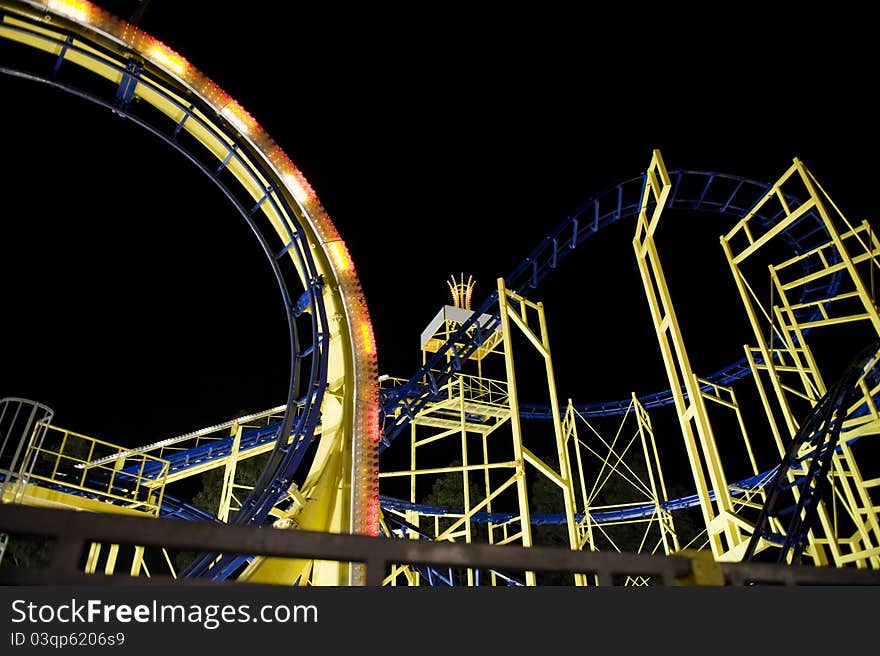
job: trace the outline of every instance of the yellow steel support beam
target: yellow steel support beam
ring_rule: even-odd
[[[760,472],[755,455],[753,446],[751,442],[735,391],[732,387],[719,385],[699,378],[698,382],[702,390],[702,394],[705,399],[730,410],[733,412],[750,466],[752,475],[758,475]]]
[[[671,189],[671,183],[659,150],[654,150],[647,174],[633,245],[673,396],[712,550],[715,558],[727,560],[738,559],[736,554],[748,544],[735,518],[731,498],[697,378],[692,370],[662,268],[654,237]]]
[[[108,499],[103,500],[91,498],[72,492],[64,492],[33,483],[23,487],[16,502],[35,506],[65,508],[95,512],[141,516],[155,516],[152,510],[142,507],[129,507],[113,503]],[[10,502],[10,493],[9,491],[2,502],[6,503]]]
[[[416,455],[418,443],[416,433],[416,426],[415,422],[411,422],[410,429],[410,466],[411,470],[410,481],[410,503],[417,503],[417,475],[416,470],[417,464],[416,459]],[[381,483],[383,472],[379,471],[379,479]],[[417,520],[415,526],[420,527]],[[448,433],[446,430],[444,434]]]
[[[857,269],[857,265],[868,264],[872,281],[877,263],[877,242],[867,222],[854,228],[830,199],[803,163],[795,157],[792,165],[771,189],[737,225],[720,240],[758,345],[763,364],[757,365],[750,348],[746,351],[779,453],[784,454],[783,442],[795,434],[799,423],[791,404],[805,401],[813,407],[827,390],[821,371],[807,340],[807,330],[868,321],[874,334],[880,336],[880,319],[871,293]],[[858,465],[851,450],[845,444],[833,455],[829,478],[832,484],[831,509],[820,503],[818,513],[822,534],[811,532],[807,553],[820,565],[828,563],[827,549],[834,564],[839,566],[853,560],[878,566],[871,554],[880,537],[877,515],[858,472]],[[812,212],[826,230],[827,242],[779,263],[769,265],[770,299],[762,302],[747,280],[743,267],[746,261],[808,212]],[[834,295],[804,303],[789,300],[792,293],[825,277],[844,274],[843,286]],[[778,200],[785,216],[758,240],[752,238],[749,223],[761,208]],[[760,376],[760,370],[766,371],[775,393],[778,409],[786,424],[787,434],[783,439]],[[794,209],[785,199],[784,186],[801,183],[807,197]],[[767,322],[770,334],[781,340],[783,347],[770,349],[770,335],[764,332],[761,317]],[[799,319],[799,312],[806,308],[818,310],[820,317],[807,320]],[[788,272],[793,266],[809,264],[809,273],[792,275]],[[873,406],[872,393],[862,384],[864,398],[857,403]],[[847,538],[839,533],[851,522],[856,538]],[[845,441],[846,429],[859,421],[845,420],[841,442]],[[740,235],[747,235],[748,246],[743,249]],[[797,385],[783,380],[784,375],[796,378]],[[844,552],[851,549],[861,550],[852,557]],[[792,481],[797,473],[789,472]]]
[[[527,487],[524,472],[524,456],[522,450],[522,430],[517,389],[510,316],[509,301],[503,279],[498,279],[499,305],[505,366],[508,385],[508,396],[511,414],[510,420],[513,437],[513,448],[516,471],[514,478],[516,485],[523,547],[532,547],[532,539]],[[525,575],[527,585],[533,586],[537,583],[534,571],[527,571]]]
[[[633,394],[633,399],[620,421],[613,439],[607,440],[569,404],[564,422],[566,436],[573,444],[578,470],[578,480],[584,516],[577,526],[580,547],[598,551],[598,536],[603,537],[616,549],[612,527],[643,525],[640,545],[627,544],[626,551],[647,551],[654,553],[661,548],[667,555],[680,549],[672,514],[661,506],[668,499],[656,444],[648,413]],[[616,487],[622,485],[630,487],[633,500],[593,507],[593,501],[613,479]],[[645,500],[655,508],[650,516],[616,521],[594,522],[592,513],[623,512],[630,508],[645,506]],[[638,443],[641,447],[647,474],[647,481],[626,460],[628,451]],[[597,460],[600,468],[595,475],[592,489],[587,490],[583,451]],[[578,435],[575,418],[582,420],[602,447],[588,446]],[[619,445],[625,426],[635,423],[630,439]],[[655,539],[650,533],[655,524],[658,532]]]
[[[561,488],[564,503],[569,544],[570,548],[576,550],[581,547],[575,518],[576,506],[570,459],[558,406],[558,400],[545,314],[542,303],[535,303],[507,289],[503,279],[498,278],[498,290],[510,406],[515,458],[520,467],[527,461]],[[518,404],[511,329],[514,325],[518,328],[541,357],[544,363],[555,442],[560,471],[557,472],[524,447]],[[518,492],[524,545],[531,546],[531,530],[524,470],[519,472]],[[529,313],[536,313],[538,324],[537,334],[532,328],[529,321]],[[586,579],[583,574],[575,574],[575,585],[586,585]],[[534,573],[527,572],[527,583],[534,584]]]
[[[563,424],[564,438],[566,445],[573,444],[576,459],[578,475],[578,483],[581,494],[582,511],[587,515],[589,503],[587,493],[583,460],[580,447],[576,423],[576,413],[571,399],[569,399],[565,415],[563,419]]]
[[[803,389],[814,406],[827,390],[812,351],[806,344],[804,331],[797,321],[786,292],[782,287],[776,270],[771,266],[769,270],[772,284],[781,304],[774,306],[772,310],[788,353],[792,359]]]
[[[442,540],[447,539],[459,529],[477,513],[487,507],[491,500],[499,496],[510,487],[515,484],[518,486],[523,476],[521,472],[517,472],[506,481],[502,483],[488,496],[477,504],[472,507],[468,513],[462,515],[451,525],[436,536],[435,540]],[[535,585],[533,581],[530,585]],[[532,545],[523,545],[527,547]],[[523,534],[525,537],[525,530]]]
[[[139,576],[142,568],[144,565],[144,546],[135,546],[135,549],[129,573],[130,576]]]
[[[539,474],[552,480],[562,491],[568,517],[571,549],[579,548],[571,470],[563,427],[556,403],[556,390],[543,305],[528,300],[506,289],[503,279],[498,279],[501,328],[495,332],[498,338],[492,349],[473,361],[478,375],[456,374],[441,392],[441,399],[428,405],[411,423],[410,442],[410,470],[380,472],[380,479],[409,477],[411,502],[418,502],[417,483],[420,478],[453,473],[460,475],[463,492],[461,515],[445,515],[453,523],[441,529],[438,518],[434,519],[434,540],[464,539],[469,542],[474,539],[473,520],[477,512],[493,512],[493,503],[510,490],[515,490],[515,509],[506,522],[488,524],[488,542],[494,544],[519,543],[527,547],[533,546],[525,463],[533,465]],[[512,333],[519,330],[544,363],[551,405],[555,410],[553,421],[560,471],[549,465],[524,446],[518,401],[514,346]],[[458,434],[459,464],[427,468],[419,466],[418,449],[447,438],[453,439]],[[513,461],[508,455],[500,461],[492,457],[488,436],[502,426],[510,426]],[[504,380],[492,380],[483,376],[484,363],[489,353],[503,356]],[[480,454],[474,463],[469,434],[481,435]],[[479,502],[472,497],[471,487],[477,480],[483,488]],[[510,470],[509,477],[493,481],[490,472]],[[535,572],[525,572],[526,585],[536,584]],[[418,435],[418,428],[435,428],[434,432],[426,436]],[[468,584],[475,584],[475,572],[466,571]],[[576,584],[584,584],[585,578],[579,574],[575,577]],[[422,360],[426,361],[428,348],[423,347]],[[491,574],[490,582],[499,582],[498,576]]]
[[[468,424],[466,412],[465,393],[463,379],[459,377],[458,384],[459,411],[460,421],[460,443],[463,467],[461,473],[462,478],[463,506],[465,514],[469,515],[471,505],[468,468],[469,452],[467,439],[468,431]],[[473,537],[471,521],[464,524],[464,536],[467,543],[471,543]],[[466,573],[468,586],[474,586],[474,568],[467,568]]]
[[[169,467],[168,461],[145,454],[129,453],[124,447],[47,424],[44,437],[40,442],[31,442],[26,453],[27,462],[43,462],[47,469],[29,473],[29,483],[46,488],[45,497],[54,495],[59,501],[67,491],[70,496],[79,496],[81,501],[67,498],[64,502],[81,509],[106,509],[110,512],[118,512],[111,505],[143,512],[158,517]],[[103,464],[91,464],[100,459],[104,460]],[[97,506],[89,501],[101,500]],[[148,465],[153,473],[145,473]]]
[[[495,462],[486,464],[460,465],[452,465],[441,467],[405,470],[401,470],[386,472],[380,472],[380,478],[390,478],[404,476],[412,476],[451,473],[461,473],[467,471],[478,471],[496,469],[515,469],[517,464],[516,461],[507,461],[503,462]]]
[[[558,473],[550,466],[524,446],[522,448],[525,461],[534,466],[537,470],[562,489],[565,490],[569,485],[569,481],[563,476]]]
[[[851,282],[854,286],[874,329],[875,334],[880,335],[880,313],[865,283],[856,268],[856,264],[841,235],[835,227],[828,210],[824,203],[819,200],[819,193],[821,192],[843,220],[850,230],[854,230],[844,216],[837,209],[811,173],[807,169],[801,161],[796,159],[799,174],[810,193],[817,201],[817,209],[825,224],[829,229],[830,237],[838,252],[843,258]],[[876,265],[876,260],[872,255],[872,260]]]
[[[238,461],[242,431],[242,427],[235,421],[230,429],[233,436],[233,442],[225,465],[223,483],[217,517],[224,522],[228,520],[235,482],[235,474]]]
[[[89,548],[84,569],[85,573],[89,574],[93,574],[97,571],[98,563],[102,547],[101,543],[91,542]]]
[[[649,416],[646,410],[633,393],[632,398],[632,405],[636,414],[638,431],[645,456],[651,494],[655,507],[655,512],[660,530],[660,535],[665,555],[677,552],[680,548],[671,513],[662,508],[661,501],[669,500],[667,493],[654,434]]]
[[[119,550],[119,544],[111,544],[108,553],[105,563],[104,571],[105,575],[110,575],[114,574],[116,562]]]
[[[530,455],[530,461],[541,472],[561,488],[564,505],[569,543],[570,548],[576,550],[580,548],[580,542],[577,530],[576,513],[576,504],[569,451],[559,411],[557,391],[550,347],[549,336],[543,303],[534,303],[506,289],[503,279],[499,279],[499,298],[505,297],[502,312],[502,317],[506,311],[512,320],[520,329],[542,357],[544,363],[557,455],[560,471],[556,472],[524,447],[521,453]],[[530,308],[537,316],[539,337],[530,327],[527,315]],[[586,585],[586,579],[583,574],[575,574],[575,585]],[[506,302],[507,297],[518,302],[520,309],[519,314],[513,305]]]

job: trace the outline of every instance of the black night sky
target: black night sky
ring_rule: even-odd
[[[876,216],[874,158],[880,146],[867,58],[857,37],[830,51],[818,36],[834,29],[829,21],[797,36],[753,16],[688,17],[690,28],[674,28],[679,17],[635,17],[447,5],[309,10],[285,3],[241,3],[241,11],[216,11],[216,3],[152,0],[139,25],[174,48],[247,108],[307,176],[354,256],[376,328],[381,372],[408,378],[420,365],[418,335],[446,299],[449,274],[473,274],[479,300],[566,215],[597,192],[641,173],[659,147],[669,168],[719,171],[771,182],[799,156],[849,218]],[[117,443],[144,443],[225,420],[240,410],[257,411],[283,402],[287,383],[286,323],[276,285],[251,233],[208,180],[155,139],[109,112],[21,80],[0,76],[4,163],[0,273],[3,283],[0,395],[29,397],[54,407],[57,425]],[[535,296],[546,304],[561,396],[589,402],[660,390],[665,381],[630,245],[633,225],[626,222],[584,246]],[[707,373],[741,355],[740,342],[724,343],[717,331],[743,318],[717,289],[729,284],[717,238],[729,226],[692,223],[671,229],[669,265],[689,321],[696,368]],[[97,3],[128,18],[137,1]]]

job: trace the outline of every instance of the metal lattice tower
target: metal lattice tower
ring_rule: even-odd
[[[556,464],[551,464],[530,449],[518,408],[517,363],[523,348],[533,352],[543,364],[546,395],[557,406],[554,374],[543,306],[507,290],[503,280],[499,279],[500,317],[496,328],[460,369],[440,390],[434,399],[410,423],[410,466],[409,470],[380,472],[380,480],[408,478],[410,508],[390,509],[385,514],[385,531],[390,535],[425,539],[473,542],[479,539],[495,545],[518,544],[528,547],[534,544],[528,481],[533,476],[544,476],[559,490],[566,518],[569,548],[578,549],[572,476],[561,416],[557,413],[551,426]],[[464,307],[444,306],[423,332],[421,341],[423,362],[471,319],[481,325],[491,325],[492,316],[476,316]],[[462,509],[439,516],[417,506],[427,481],[449,474],[459,476],[462,493]],[[463,582],[469,585],[481,584],[480,577],[487,577],[492,584],[536,583],[535,573],[482,573],[468,569]],[[443,575],[435,572],[413,572],[408,566],[391,572],[388,583],[395,584],[398,577],[405,577],[406,584],[418,584],[425,575],[432,579]],[[449,454],[451,442],[458,456],[453,463],[438,467],[424,464],[424,455],[440,447],[444,454]],[[523,338],[523,346],[514,346],[514,334]],[[575,583],[584,584],[585,578],[577,574]]]
[[[876,484],[862,476],[853,448],[859,440],[877,432],[874,359],[858,379],[846,378],[829,398],[819,358],[807,344],[815,330],[857,324],[862,345],[878,338],[877,309],[861,276],[873,277],[879,252],[868,222],[853,228],[798,159],[721,241],[758,345],[745,348],[768,426],[782,463],[766,469],[759,467],[732,388],[722,388],[696,376],[691,366],[654,239],[672,185],[659,151],[655,151],[648,173],[634,245],[696,486],[711,549],[717,560],[739,561],[771,546],[782,546],[786,562],[805,552],[818,564],[877,566],[877,505],[871,494]],[[717,391],[729,392],[729,406],[736,410],[752,474],[732,484],[720,455],[705,401],[718,400]],[[812,239],[811,247],[791,257],[764,265],[770,274],[769,298],[760,296],[750,278],[756,267],[745,267],[763,250],[779,255],[770,245],[799,231],[798,240]],[[779,510],[781,494],[794,495],[793,505],[784,506],[799,520],[790,522]],[[775,407],[764,383],[767,378],[776,397]],[[755,219],[769,214],[773,221]],[[828,484],[833,493],[822,494]]]
[[[795,503],[801,505],[806,501],[799,498],[807,490],[796,483],[806,473],[795,465],[806,460],[806,453],[791,454],[795,444],[808,451],[830,446],[829,454],[821,454],[825,471],[833,493],[822,502],[809,500],[819,521],[810,535],[793,536],[799,548],[817,564],[877,566],[880,537],[875,496],[876,484],[862,475],[859,454],[868,438],[878,433],[875,375],[858,380],[858,393],[850,399],[849,389],[839,390],[830,401],[823,366],[838,364],[834,378],[843,376],[838,363],[823,360],[810,344],[830,339],[843,351],[872,344],[880,335],[880,318],[870,284],[880,266],[880,248],[875,234],[867,220],[853,226],[802,162],[798,158],[747,215],[720,239],[753,331],[756,346],[745,348],[772,432]],[[773,257],[773,247],[786,232],[801,230],[815,233],[812,247],[780,262]],[[813,418],[813,412],[834,412],[833,431],[840,434],[829,445],[825,440],[807,439],[801,434],[805,417]],[[780,217],[769,229],[756,224],[753,216],[768,207]],[[785,544],[785,559],[792,559],[788,536],[772,542]],[[833,277],[839,281],[831,294],[823,282]],[[771,545],[759,541],[753,548],[757,551]],[[769,283],[760,284],[760,276],[769,277]],[[835,407],[834,401],[847,404],[846,408]],[[816,407],[832,402],[831,409]],[[859,354],[851,352],[845,363]]]

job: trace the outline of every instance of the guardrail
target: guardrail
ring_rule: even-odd
[[[673,556],[583,552],[548,546],[530,547],[434,542],[246,526],[235,526],[157,518],[109,515],[8,504],[0,506],[0,531],[14,535],[50,538],[56,542],[48,566],[31,568],[0,566],[0,585],[130,585],[134,584],[243,585],[237,582],[184,579],[175,580],[167,576],[137,577],[121,574],[85,574],[80,567],[82,554],[92,542],[178,549],[363,563],[368,586],[381,586],[389,565],[398,564],[522,571],[593,574],[598,585],[612,587],[628,577],[649,577],[655,585],[880,585],[880,570],[780,565],[765,563],[715,563],[702,551]]]

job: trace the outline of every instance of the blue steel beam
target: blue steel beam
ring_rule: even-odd
[[[797,563],[807,545],[809,532],[815,525],[818,515],[818,505],[827,496],[829,489],[828,475],[833,455],[838,448],[842,424],[847,415],[847,410],[855,396],[859,380],[876,362],[880,340],[863,351],[848,367],[840,378],[819,401],[792,440],[775,475],[767,488],[768,494],[743,557],[744,561],[752,560],[762,539],[781,547],[776,557],[779,563]],[[778,519],[786,528],[784,536],[772,531],[770,523],[772,518]],[[809,447],[804,456],[798,456],[805,447]],[[791,493],[794,488],[798,491],[796,499]]]
[[[590,512],[590,521],[597,524],[646,519],[657,513],[655,503],[646,503],[618,509]],[[459,517],[463,514],[463,510],[425,504],[413,503],[380,494],[380,504],[383,509],[400,511],[411,510],[427,516],[446,516]],[[768,471],[736,482],[729,485],[730,493],[735,496],[742,496],[753,490],[762,488],[775,474],[777,467]],[[503,512],[476,512],[471,517],[471,521],[478,524],[492,523],[502,524],[520,516]],[[700,502],[698,496],[693,494],[660,503],[660,507],[671,512],[698,506]],[[565,524],[567,519],[565,514],[549,513],[530,513],[530,523],[534,525],[558,525]],[[575,521],[584,521],[585,513],[575,513]],[[715,492],[710,490],[710,498],[715,499]]]
[[[234,441],[234,437],[230,436],[206,442],[197,446],[172,452],[161,457],[169,463],[168,475],[177,474],[225,458],[231,454]],[[242,431],[239,447],[239,453],[243,457],[250,451],[277,439],[280,421],[266,426]],[[143,476],[148,478],[158,474],[164,465],[162,461],[150,461],[144,465],[135,464],[125,467],[119,471]]]

